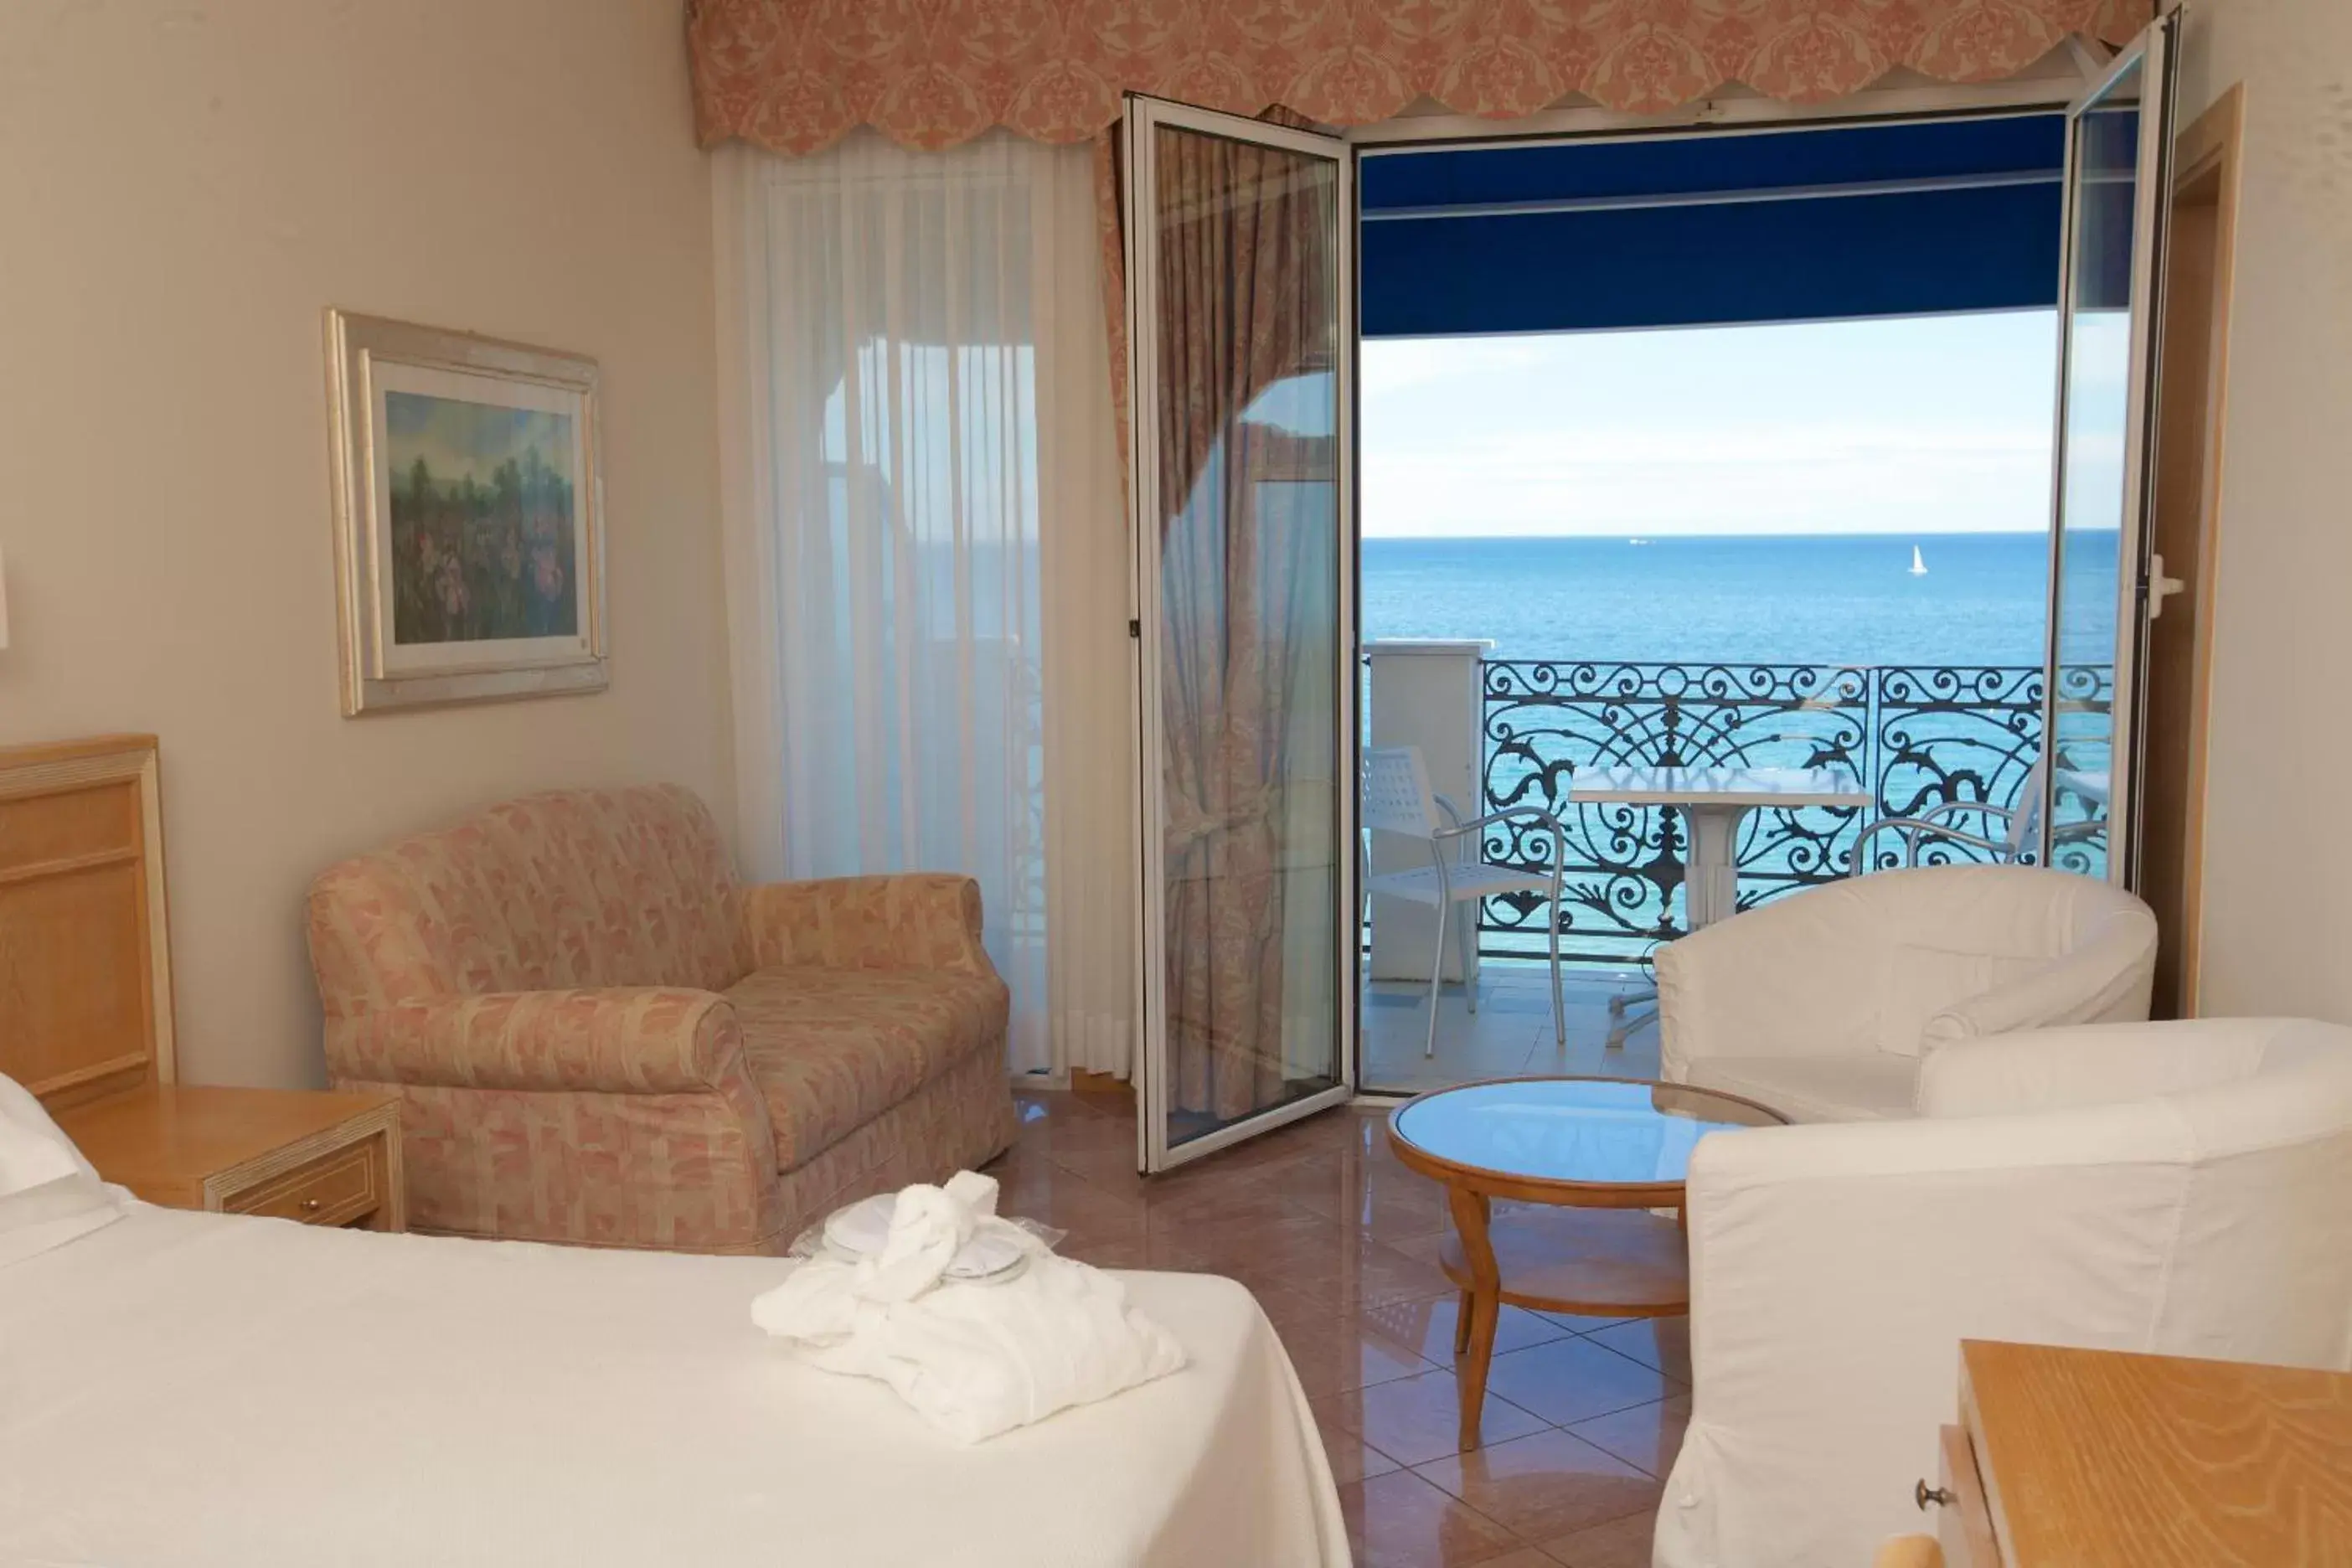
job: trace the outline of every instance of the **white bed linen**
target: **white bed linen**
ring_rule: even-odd
[[[1243,1288],[1213,1276],[1125,1274],[1135,1302],[1178,1336],[1192,1364],[1160,1381],[967,1448],[929,1429],[883,1384],[802,1367],[749,1321],[746,1304],[790,1267],[780,1260],[622,1253],[345,1232],[140,1206],[117,1224],[0,1270],[0,1563],[108,1564],[108,1568],[338,1568],[378,1564],[756,1564],[1056,1568],[1157,1564],[1343,1568],[1349,1561],[1335,1489],[1311,1417],[1277,1338]]]

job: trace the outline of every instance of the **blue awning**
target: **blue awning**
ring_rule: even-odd
[[[1365,336],[1410,336],[1723,324],[2041,307],[2056,303],[2064,120],[2056,113],[1813,130],[1695,133],[1640,142],[1587,142],[1366,156],[1360,163],[1362,321]]]

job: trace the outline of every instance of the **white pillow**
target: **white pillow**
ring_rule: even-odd
[[[79,1173],[94,1179],[96,1173],[30,1092],[5,1075],[0,1075],[0,1199]]]
[[[108,1186],[32,1095],[11,1079],[0,1074],[0,1268],[46,1251],[119,1219],[127,1209],[125,1194]]]

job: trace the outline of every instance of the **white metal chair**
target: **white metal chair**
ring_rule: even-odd
[[[1437,915],[1425,1058],[1433,1056],[1449,916],[1453,904],[1510,892],[1539,891],[1551,901],[1549,925],[1552,1010],[1557,1042],[1565,1047],[1558,921],[1564,868],[1564,829],[1555,815],[1533,805],[1508,807],[1465,822],[1453,802],[1432,792],[1419,748],[1367,748],[1362,754],[1360,821],[1365,830],[1388,832],[1425,840],[1431,851],[1431,867],[1372,874],[1366,853],[1365,895],[1381,894],[1435,907]],[[1486,826],[1508,820],[1533,820],[1549,828],[1552,838],[1552,866],[1549,875],[1473,858],[1476,835]],[[1477,921],[1475,910],[1455,923],[1469,1011],[1475,1014],[1477,995],[1469,977],[1475,959]]]
[[[2042,805],[2045,761],[2037,759],[2023,778],[2013,805],[2005,807],[1984,802],[1956,800],[1933,805],[1916,816],[1884,816],[1866,825],[1854,844],[1850,874],[1860,874],[1870,868],[1866,850],[1872,839],[1884,830],[1903,835],[1903,866],[1916,868],[1922,839],[1943,838],[1990,853],[2000,864],[2016,864],[2033,846]],[[1971,832],[1956,826],[1953,819],[1970,815],[1977,816],[1985,832]],[[1991,837],[1990,828],[2000,826],[2000,837]],[[2069,836],[2063,828],[2058,835],[2062,839]]]

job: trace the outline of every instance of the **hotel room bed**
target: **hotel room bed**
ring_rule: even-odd
[[[350,1232],[137,1205],[101,1229],[0,1268],[0,1563],[244,1568],[434,1564],[938,1565],[1057,1568],[1156,1564],[1343,1568],[1349,1559],[1330,1474],[1286,1356],[1248,1293],[1213,1276],[1129,1274],[1132,1300],[1176,1333],[1192,1358],[1181,1373],[965,1449],[931,1432],[882,1384],[806,1370],[750,1322],[748,1304],[789,1266],[775,1259],[636,1254]]]

